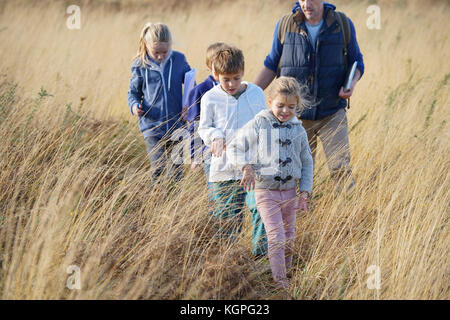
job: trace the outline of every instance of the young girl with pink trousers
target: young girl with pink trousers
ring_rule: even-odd
[[[234,164],[243,171],[243,177],[240,184],[246,188],[255,189],[256,205],[265,226],[268,238],[268,254],[274,280],[277,288],[284,290],[289,289],[289,282],[286,275],[292,264],[292,253],[295,237],[296,211],[307,211],[307,200],[310,196],[312,191],[313,171],[313,161],[306,132],[296,115],[308,105],[308,100],[302,95],[303,90],[295,78],[281,77],[273,82],[269,90],[268,102],[271,110],[263,110],[244,126],[241,132],[230,146],[229,151],[234,159]],[[299,182],[299,193],[297,196],[297,182]]]

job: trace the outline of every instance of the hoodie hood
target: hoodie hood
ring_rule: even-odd
[[[271,122],[273,122],[280,123],[280,122],[274,115],[271,110],[267,109],[258,113],[256,117],[263,118],[268,120]],[[288,123],[294,125],[298,125],[302,124],[301,120],[300,120],[295,116],[293,117],[285,123]]]
[[[154,59],[147,53],[146,57],[147,57],[148,62],[147,66],[149,66],[154,69],[160,70],[164,70],[165,65],[171,58],[173,53],[172,48],[168,53],[165,59],[159,63]]]
[[[334,10],[337,8],[334,5],[327,2],[324,2],[324,6],[325,12],[328,9]],[[292,9],[292,13],[294,13],[298,11],[302,11],[299,2],[297,1],[294,5]]]
[[[228,99],[235,99],[234,97],[223,89],[219,82],[215,82],[215,79],[211,76],[210,76],[212,80],[216,83],[215,87],[217,87],[218,93],[219,91],[221,95],[227,96]],[[246,81],[241,81],[243,82],[241,83],[246,85],[246,89],[243,91],[241,95],[243,96],[249,94],[249,92],[255,89],[255,86],[252,84]]]

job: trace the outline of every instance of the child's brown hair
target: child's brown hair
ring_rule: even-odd
[[[221,42],[216,42],[209,45],[206,51],[206,64],[209,69],[212,70],[212,62],[217,54],[222,48],[226,48],[227,46],[225,43]]]
[[[215,74],[234,74],[244,70],[245,65],[244,56],[241,50],[236,47],[232,46],[226,45],[226,47],[219,50],[215,56],[212,63],[214,70]]]

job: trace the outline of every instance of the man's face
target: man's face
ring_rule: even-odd
[[[215,73],[223,90],[227,92],[227,93],[231,95],[235,95],[239,90],[241,87],[242,79],[244,74],[244,70],[239,71],[239,72],[231,74],[219,74]]]
[[[299,0],[299,3],[303,12],[305,16],[308,21],[314,21],[319,20],[322,18],[323,8],[323,0]]]

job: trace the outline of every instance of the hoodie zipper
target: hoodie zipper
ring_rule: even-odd
[[[159,68],[159,72],[162,80],[164,95],[164,106],[166,114],[166,132],[170,131],[169,130],[169,114],[168,109],[167,92],[166,87],[164,73],[165,65],[164,63],[163,69]],[[169,81],[171,80],[172,62],[172,57],[170,57],[170,64],[171,62],[169,77]],[[170,81],[169,83],[169,91],[170,89]]]
[[[172,62],[172,58],[171,56],[170,61],[169,77],[168,82],[168,89],[169,93],[171,89],[171,84],[172,68],[173,64]]]

